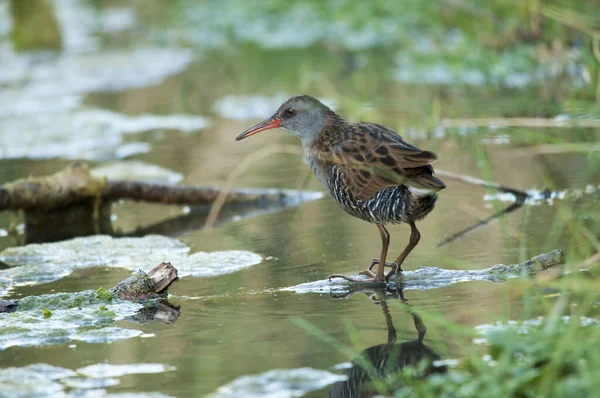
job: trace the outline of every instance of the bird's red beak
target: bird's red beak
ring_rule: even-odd
[[[280,119],[273,117],[271,117],[257,124],[245,131],[236,138],[236,141],[238,141],[255,134],[269,129],[277,128],[279,127]]]

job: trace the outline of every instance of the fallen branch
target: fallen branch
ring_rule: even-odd
[[[136,273],[118,284],[110,290],[111,294],[115,295],[124,300],[131,301],[136,301],[145,300],[151,298],[158,298],[158,296],[167,290],[170,285],[178,279],[177,270],[169,263],[162,262],[154,268],[147,274],[142,271]]]
[[[435,174],[439,176],[456,180],[468,184],[481,187],[494,189],[501,192],[510,193],[515,195],[517,202],[525,200],[529,195],[525,192],[521,190],[514,188],[504,186],[499,184],[495,182],[487,181],[474,177],[451,172],[443,170],[436,169]]]
[[[475,281],[483,281],[500,282],[510,278],[536,275],[544,270],[557,268],[564,264],[564,253],[560,250],[556,249],[550,252],[538,255],[523,263],[511,265],[498,264],[492,267],[480,270],[461,270],[445,269],[437,267],[424,267],[414,270],[405,271],[395,277],[387,286],[400,290],[426,290],[439,288],[462,282]],[[382,287],[381,283],[368,282],[366,276],[351,276],[356,279],[365,279],[365,282],[349,282],[343,279],[323,280],[305,283],[295,286],[281,289],[281,291],[292,291],[298,293],[344,293],[367,288]]]
[[[82,292],[91,297],[97,297],[98,301],[105,300],[112,300],[113,295],[123,300],[136,302],[151,299],[159,299],[178,278],[176,269],[169,263],[162,262],[147,273],[140,271],[121,282],[110,290],[100,289],[97,291],[90,291]],[[13,312],[19,310],[19,302],[22,300],[0,300],[0,313],[5,312]],[[73,300],[64,299],[65,308],[70,308],[73,304]],[[41,301],[44,296],[38,296]],[[72,293],[76,296],[81,293]]]
[[[0,211],[9,210],[49,210],[60,209],[84,202],[96,200],[105,201],[116,201],[125,199],[166,204],[181,204],[196,205],[211,204],[218,198],[227,204],[245,202],[278,201],[296,195],[297,191],[274,189],[253,189],[249,188],[233,189],[227,189],[225,196],[221,188],[209,186],[176,186],[142,182],[98,179],[92,177],[87,166],[81,163],[77,163],[50,176],[27,178],[3,185],[0,189]]]
[[[413,271],[407,271],[402,273],[397,276],[397,282],[408,288],[421,284],[433,285],[433,287],[439,287],[463,281],[483,281],[500,282],[510,278],[521,277],[525,276],[530,277],[548,269],[557,267],[564,264],[564,254],[560,249],[556,249],[550,252],[538,255],[522,263],[510,265],[499,264],[482,270],[456,270],[427,267],[423,267]]]
[[[600,121],[593,119],[575,119],[537,118],[476,118],[472,119],[442,119],[441,124],[445,128],[477,127],[511,127],[534,128],[571,127],[594,128],[600,127]]]

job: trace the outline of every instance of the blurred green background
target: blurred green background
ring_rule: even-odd
[[[422,266],[477,269],[500,263],[512,264],[559,247],[566,253],[568,269],[597,268],[600,245],[599,209],[600,169],[600,6],[593,0],[394,1],[172,0],[0,0],[0,182],[51,173],[78,159],[95,164],[140,160],[176,171],[190,184],[222,184],[245,157],[275,143],[300,146],[295,137],[274,130],[236,144],[234,137],[258,120],[271,115],[288,96],[306,93],[333,103],[337,112],[350,121],[373,121],[391,126],[410,142],[439,154],[436,168],[478,177],[529,192],[532,197],[522,207],[440,248],[439,243],[510,205],[514,198],[450,180],[435,210],[420,226],[424,238],[406,263],[407,270]],[[221,278],[184,278],[176,285],[174,302],[182,306],[182,315],[175,325],[131,325],[157,337],[94,345],[11,348],[0,353],[0,367],[21,366],[39,362],[72,368],[103,361],[114,363],[157,362],[178,367],[168,374],[128,376],[108,392],[158,391],[173,396],[202,396],[239,377],[279,368],[309,367],[333,371],[335,365],[350,360],[342,351],[289,320],[297,316],[356,351],[385,342],[387,326],[380,309],[362,294],[338,301],[325,294],[297,294],[277,289],[325,278],[333,272],[357,273],[379,252],[380,239],[374,227],[346,215],[327,198],[278,212],[225,224],[214,229],[183,232],[177,236],[197,251],[248,249],[271,259],[254,267]],[[422,312],[428,330],[425,342],[444,358],[469,358],[481,350],[472,344],[473,326],[498,321],[568,313],[579,305],[578,315],[597,316],[597,283],[553,286],[553,296],[529,283],[469,282],[439,289],[404,292],[409,302]],[[235,185],[321,190],[301,155],[275,154],[252,164]],[[52,283],[15,289],[11,297],[112,286],[124,277],[123,271],[89,270]],[[124,203],[114,208],[114,228],[123,233],[182,213],[180,208]],[[21,217],[2,213],[0,217],[0,249],[22,243]],[[415,339],[413,319],[400,300],[389,300],[392,317],[402,341]],[[393,253],[399,252],[410,235],[404,226],[391,227]],[[473,395],[508,375],[485,368],[494,378],[477,377]],[[572,394],[583,396],[596,382],[589,372]],[[556,341],[576,341],[584,330],[557,331]],[[550,365],[573,359],[558,355],[548,359]],[[557,373],[548,372],[541,376],[543,388]],[[423,387],[423,397],[443,394]],[[326,396],[327,387],[307,396]],[[550,344],[540,352],[559,350]],[[514,365],[507,358],[504,370]]]

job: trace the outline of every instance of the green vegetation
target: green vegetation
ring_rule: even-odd
[[[557,312],[554,317],[533,322],[520,322],[515,325],[504,324],[486,333],[489,354],[481,357],[479,347],[473,347],[471,354],[466,358],[461,359],[459,366],[443,374],[433,374],[423,379],[414,379],[416,368],[405,368],[391,384],[392,389],[396,388],[396,397],[478,397],[484,392],[486,397],[538,397],[542,396],[571,397],[591,397],[596,395],[600,387],[597,371],[600,364],[600,328],[598,322],[589,318],[575,316],[562,318]]]
[[[112,293],[104,288],[101,287],[96,290],[97,298],[101,300],[104,300],[109,302],[112,301],[113,297]]]

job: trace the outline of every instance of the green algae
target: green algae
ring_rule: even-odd
[[[20,300],[17,312],[0,314],[0,351],[13,346],[37,346],[63,344],[72,341],[84,341],[90,343],[107,343],[139,336],[142,332],[136,329],[114,328],[116,322],[135,315],[144,305],[121,300],[117,296],[109,301],[99,298],[96,291],[91,290],[77,293],[61,293],[27,297]]]
[[[97,291],[81,291],[83,292],[71,293],[60,293],[35,296],[29,296],[19,300],[18,309],[20,311],[26,311],[46,308],[50,310],[63,309],[90,307],[96,307],[99,305],[103,304],[107,301],[98,296]],[[109,294],[112,300],[112,295]]]
[[[96,290],[97,298],[101,300],[110,301],[112,301],[113,297],[112,293],[104,288],[102,287]]]

